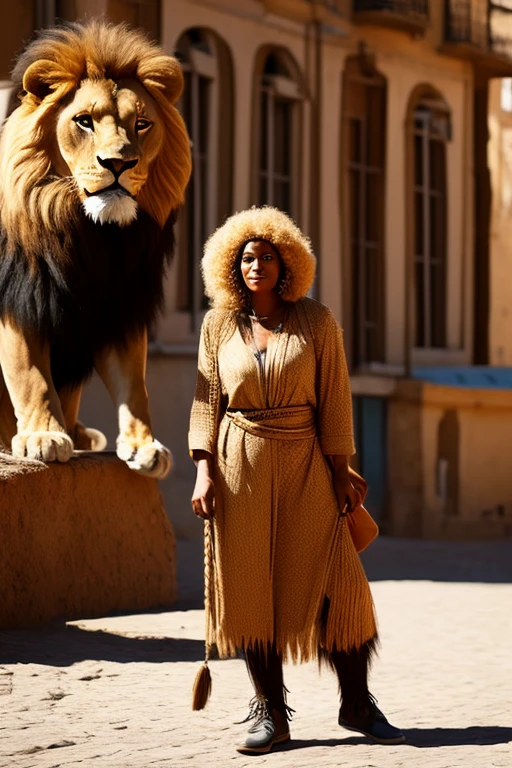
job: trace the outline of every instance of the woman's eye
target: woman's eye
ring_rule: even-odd
[[[73,121],[81,128],[85,130],[94,130],[94,126],[92,117],[88,114],[81,114],[73,117]]]
[[[271,254],[266,254],[262,257],[264,261],[269,261],[273,260],[273,255]]]
[[[152,127],[153,123],[149,120],[145,118],[137,118],[135,125],[135,129],[137,133],[145,132]]]

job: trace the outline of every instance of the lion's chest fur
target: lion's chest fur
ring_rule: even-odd
[[[37,269],[32,271],[22,252],[0,252],[0,317],[9,318],[25,331],[36,333],[39,338],[48,340],[51,346],[52,374],[57,389],[82,382],[92,372],[95,356],[108,346],[123,344],[131,335],[149,326],[154,320],[163,300],[163,283],[166,261],[172,250],[173,241],[171,220],[163,230],[147,215],[142,212],[132,225],[121,228],[116,225],[98,225],[81,216],[71,237],[72,246],[66,260],[57,262],[48,245],[38,258]]]

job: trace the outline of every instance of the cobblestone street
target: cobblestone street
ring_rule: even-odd
[[[297,711],[292,724],[292,741],[264,757],[240,756],[233,747],[244,735],[246,726],[233,724],[245,717],[251,690],[242,660],[212,661],[213,693],[206,710],[195,714],[190,708],[192,682],[203,656],[203,613],[201,609],[201,546],[196,542],[179,542],[180,602],[173,611],[78,621],[38,631],[0,632],[0,698],[1,712],[0,767],[5,768],[54,768],[70,766],[101,768],[169,768],[261,764],[283,768],[347,766],[354,768],[458,768],[509,768],[512,764],[512,666],[509,653],[512,630],[512,548],[509,542],[454,544],[379,539],[363,557],[379,614],[382,649],[371,676],[371,689],[391,722],[405,729],[406,745],[378,746],[337,726],[337,691],[334,676],[326,671],[319,675],[316,665],[288,666],[285,671],[290,705]]]

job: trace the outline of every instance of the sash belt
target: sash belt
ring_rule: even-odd
[[[239,428],[258,437],[280,440],[295,440],[310,439],[316,437],[316,431],[315,412],[312,406],[308,405],[284,407],[270,409],[237,411],[233,409],[226,411],[226,417]]]

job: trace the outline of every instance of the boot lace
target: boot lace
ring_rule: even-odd
[[[261,695],[256,695],[249,701],[249,712],[245,719],[236,723],[237,724],[243,724],[253,720],[255,721],[249,730],[255,730],[263,724],[265,728],[272,729],[273,727],[273,723],[267,699]]]
[[[268,701],[263,695],[257,694],[249,701],[249,714],[241,721],[236,722],[236,724],[242,724],[255,720],[249,731],[257,730],[261,725],[267,729],[273,729],[273,721],[271,713],[271,709]],[[287,720],[291,721],[295,710],[285,704],[284,713]]]

